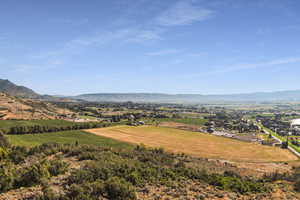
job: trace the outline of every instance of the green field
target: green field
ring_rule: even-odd
[[[46,132],[51,132],[67,130],[71,130],[86,129],[90,127],[88,126],[98,126],[101,124],[98,122],[74,122],[63,120],[0,120],[0,132],[1,132],[5,134],[22,134]]]
[[[161,119],[156,119],[157,121],[162,122],[174,122],[186,124],[193,125],[202,126],[209,120],[198,118],[159,118]]]
[[[67,126],[72,125],[77,123],[63,120],[0,120],[0,129],[8,129],[12,127],[21,126],[33,126],[37,125],[44,126],[50,126],[48,127],[55,126]]]
[[[11,144],[17,146],[29,146],[27,147],[33,146],[40,145],[44,143],[48,143],[71,144],[75,144],[77,140],[80,143],[78,144],[96,145],[108,147],[127,148],[125,149],[132,148],[133,146],[127,143],[104,137],[94,135],[94,134],[89,133],[82,131],[65,131],[63,132],[48,133],[38,134],[14,135],[7,135],[8,138]]]
[[[81,116],[77,116],[81,119],[85,119],[96,120],[97,118],[92,116],[86,115],[79,115]]]

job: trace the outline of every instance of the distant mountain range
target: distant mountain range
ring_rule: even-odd
[[[169,103],[206,103],[229,102],[273,102],[300,101],[300,90],[287,91],[269,92],[246,93],[242,94],[228,94],[212,95],[190,94],[174,94],[152,93],[108,93],[88,94],[84,94],[76,96],[59,96],[41,95],[28,88],[23,86],[19,86],[7,80],[0,79],[0,91],[9,95],[24,98],[28,98],[45,100],[52,101],[69,101],[70,99],[79,100],[101,102],[124,102],[128,101],[137,102]]]
[[[71,97],[71,98],[83,100],[88,101],[101,101],[124,102],[129,101],[136,102],[171,103],[205,103],[228,102],[270,102],[293,101],[300,101],[300,90],[296,90],[294,91],[265,92],[238,94],[211,95],[191,94],[172,94],[150,93],[109,93],[89,94],[85,94]]]

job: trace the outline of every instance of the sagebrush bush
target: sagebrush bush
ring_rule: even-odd
[[[63,173],[67,172],[68,168],[69,165],[65,162],[64,162],[61,160],[51,160],[53,161],[49,161],[48,170],[51,176],[56,176],[60,174],[65,174]]]
[[[2,165],[0,167],[0,193],[5,192],[11,189],[13,189],[15,178],[13,167],[14,166],[10,163],[2,163]]]
[[[134,188],[131,184],[127,182],[123,179],[116,177],[112,177],[105,182],[105,191],[107,194],[108,199],[113,200],[133,200],[137,199]]]
[[[49,163],[45,162],[40,162],[42,163],[37,163],[25,169],[22,169],[20,172],[19,170],[20,176],[16,181],[16,183],[15,183],[17,187],[28,187],[36,185],[42,183],[43,179],[48,179],[50,176],[50,174],[48,170],[49,168]]]

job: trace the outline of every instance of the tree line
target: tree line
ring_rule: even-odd
[[[110,123],[79,123],[81,124],[76,124],[64,126],[47,126],[43,125],[23,126],[18,126],[12,127],[8,129],[0,129],[0,133],[7,134],[15,135],[26,134],[48,133],[53,132],[67,131],[74,130],[88,129],[95,128],[100,128],[110,126]]]

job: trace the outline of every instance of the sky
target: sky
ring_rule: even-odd
[[[0,6],[0,77],[31,88],[40,94],[65,95],[74,95],[88,93],[118,93],[137,92],[150,93],[221,94],[300,89],[300,0],[153,0],[75,0],[53,0],[49,1],[31,0],[2,0]]]

